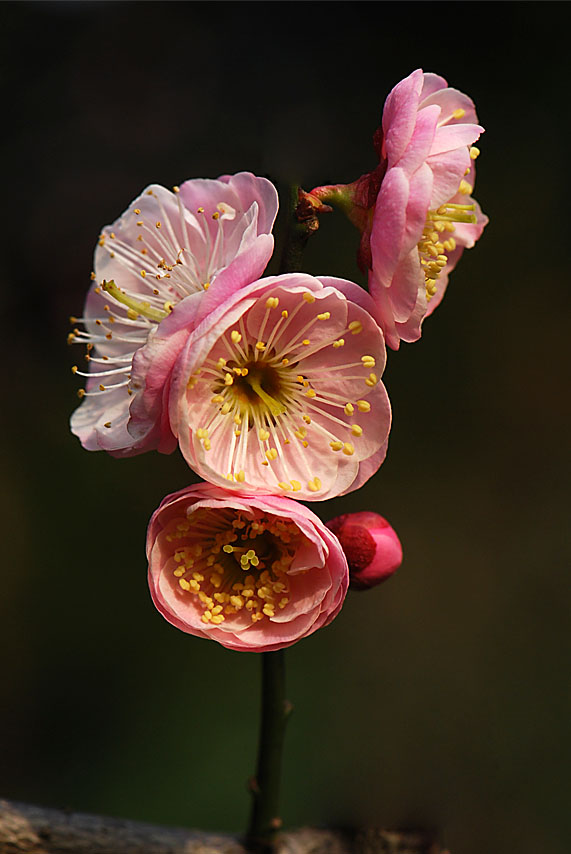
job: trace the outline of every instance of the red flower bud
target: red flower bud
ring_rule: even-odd
[[[326,523],[327,527],[336,535],[340,542],[348,562],[350,574],[350,588],[356,590],[369,589],[390,577],[401,564],[403,555],[401,544],[395,531],[386,519],[374,512],[363,511],[361,512],[344,514],[333,519]]]

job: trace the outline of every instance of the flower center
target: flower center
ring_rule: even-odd
[[[195,599],[203,623],[220,624],[229,618],[240,619],[249,612],[251,623],[275,616],[276,611],[283,610],[289,603],[289,581],[287,573],[297,550],[307,540],[294,523],[269,515],[256,517],[243,511],[224,509],[199,508],[187,516],[173,518],[166,529],[166,541],[173,544],[172,567],[182,595],[187,594]]]
[[[418,244],[418,248],[421,266],[425,277],[426,296],[428,301],[437,293],[436,281],[448,262],[448,254],[456,248],[456,240],[451,236],[455,229],[454,222],[476,223],[476,215],[470,212],[475,210],[475,204],[465,205],[447,203],[436,210],[429,210],[421,239]]]

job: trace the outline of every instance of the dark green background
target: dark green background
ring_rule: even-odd
[[[253,769],[256,743],[259,659],[180,634],[154,611],[147,592],[144,537],[147,520],[162,497],[192,480],[181,458],[151,454],[125,461],[83,451],[66,426],[78,383],[69,371],[80,351],[66,348],[67,315],[81,312],[99,228],[115,219],[145,185],[246,170],[305,185],[352,180],[376,163],[370,139],[389,88],[416,67],[437,71],[475,98],[484,127],[476,195],[492,221],[476,250],[466,253],[421,341],[390,354],[385,379],[395,409],[389,459],[364,490],[315,509],[325,518],[351,509],[375,509],[389,518],[402,538],[406,560],[396,577],[369,594],[351,594],[335,624],[288,651],[289,692],[296,708],[287,736],[282,809],[288,827],[306,823],[440,826],[453,854],[568,852],[569,698],[569,604],[567,529],[568,386],[564,379],[569,318],[569,52],[564,3],[39,3],[0,4],[2,84],[2,410],[2,594],[0,606],[0,793],[11,798],[145,820],[224,830],[241,830],[248,806],[244,781]],[[324,220],[305,257],[308,272],[356,277],[357,234],[337,213]]]

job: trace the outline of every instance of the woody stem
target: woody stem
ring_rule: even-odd
[[[285,654],[283,650],[261,654],[262,666],[262,684],[261,723],[256,775],[251,782],[253,801],[247,837],[248,848],[257,852],[270,852],[276,834],[282,823],[279,814],[279,801],[282,755],[286,724],[293,708],[285,696]]]

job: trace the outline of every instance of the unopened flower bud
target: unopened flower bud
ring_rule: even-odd
[[[350,588],[356,590],[369,589],[390,577],[401,564],[403,555],[401,544],[395,531],[386,519],[374,512],[364,511],[340,515],[326,523],[328,528],[337,536],[345,553],[350,570]]]

